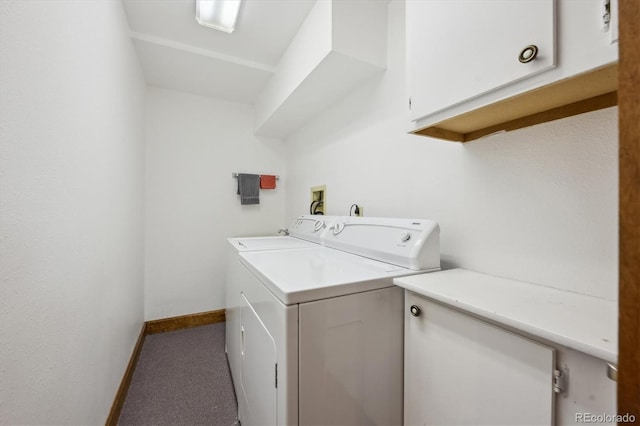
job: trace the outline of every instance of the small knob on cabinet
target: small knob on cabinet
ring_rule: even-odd
[[[410,308],[410,312],[414,317],[418,317],[421,313],[421,309],[416,305],[412,305]]]
[[[538,47],[535,45],[528,45],[521,51],[519,56],[518,58],[519,62],[523,63],[527,63],[533,61],[536,57],[538,53]]]

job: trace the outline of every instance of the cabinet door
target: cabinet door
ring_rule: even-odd
[[[553,375],[555,350],[431,301],[408,291],[405,296],[405,424],[451,425],[474,424],[509,425],[553,425],[554,413]],[[417,317],[411,311],[411,306],[416,306],[420,311]]]
[[[250,302],[246,299],[245,295],[241,294],[240,316],[241,328],[241,394],[238,398],[239,410],[239,419],[244,426],[263,425],[277,425],[277,404],[276,371],[277,356],[275,342],[269,331],[257,315]]]
[[[407,77],[411,102],[411,120],[415,120],[554,67],[556,62],[555,45],[555,0],[406,0]],[[526,63],[519,62],[519,54],[529,45],[537,45],[538,51],[536,58]]]

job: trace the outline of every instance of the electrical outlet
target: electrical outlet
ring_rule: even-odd
[[[322,214],[324,215],[327,210],[326,205],[326,185],[320,185],[322,186],[311,187],[311,197],[310,214]]]
[[[360,205],[358,205],[358,213],[355,215],[360,217],[364,216],[363,209],[364,208]]]

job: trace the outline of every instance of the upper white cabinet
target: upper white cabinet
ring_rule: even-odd
[[[458,141],[468,141],[496,132],[517,128],[615,104],[617,47],[611,34],[613,25],[605,23],[603,16],[610,8],[607,0],[407,0],[406,8],[407,79],[411,126],[411,132]]]
[[[407,48],[408,78],[410,82],[412,103],[411,119],[415,120],[540,72],[555,67],[555,15],[554,0],[448,1],[408,1],[407,6]],[[522,63],[519,59],[522,52]]]

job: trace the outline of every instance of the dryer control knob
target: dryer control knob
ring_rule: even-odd
[[[408,241],[411,237],[411,234],[405,231],[403,231],[402,233],[401,231],[400,238],[402,242],[404,242]]]
[[[410,312],[414,317],[418,317],[421,313],[421,309],[416,305],[412,305],[410,308]]]
[[[314,232],[318,232],[319,231],[323,228],[325,224],[324,221],[320,220],[316,220],[314,224]]]
[[[343,223],[336,223],[333,228],[333,235],[337,235],[342,232],[345,226],[345,224]]]

